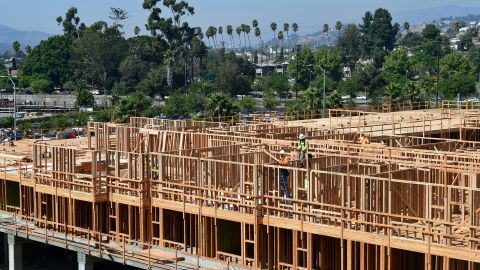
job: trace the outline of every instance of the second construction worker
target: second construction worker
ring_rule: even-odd
[[[300,163],[303,168],[305,161],[308,149],[308,143],[304,134],[300,134],[299,137],[299,142],[298,146],[299,156]]]
[[[281,174],[281,182],[282,196],[289,198],[291,198],[291,195],[289,189],[287,178],[289,173],[287,168],[281,168],[280,172]],[[287,167],[289,162],[288,158],[284,150],[281,150],[280,153],[281,158],[280,159],[280,163],[283,167]]]

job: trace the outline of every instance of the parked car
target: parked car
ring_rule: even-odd
[[[347,100],[351,98],[351,96],[349,95],[345,95],[340,98],[343,100]]]
[[[362,95],[358,96],[355,98],[358,100],[367,100],[366,96]]]

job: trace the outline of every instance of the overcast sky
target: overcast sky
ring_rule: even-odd
[[[228,24],[237,25],[244,23],[251,23],[252,19],[258,19],[262,27],[268,27],[273,20],[279,24],[296,22],[300,25],[301,33],[316,31],[325,23],[333,24],[338,20],[345,22],[358,21],[367,10],[373,10],[379,7],[387,8],[393,13],[405,11],[422,9],[452,4],[471,7],[480,7],[480,0],[193,0],[189,2],[196,8],[196,15],[189,18],[190,22],[203,28],[209,25],[219,26]],[[74,6],[78,8],[80,17],[87,25],[98,20],[108,20],[108,15],[111,7],[119,7],[125,9],[131,17],[124,23],[127,34],[131,34],[134,26],[139,25],[143,30],[148,13],[142,9],[142,0],[0,0],[0,24],[22,30],[37,30],[52,33],[60,33],[60,29],[55,20],[57,16],[63,15],[69,7]]]

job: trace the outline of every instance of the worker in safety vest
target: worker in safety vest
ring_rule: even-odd
[[[290,198],[291,196],[289,189],[288,184],[287,178],[289,173],[287,169],[286,168],[282,168],[280,171],[281,175],[281,182],[282,196]],[[280,163],[283,167],[287,167],[289,162],[288,158],[284,150],[281,150],[280,153],[281,158],[280,159]]]
[[[303,168],[304,165],[304,161],[305,161],[308,149],[308,143],[304,134],[300,134],[299,137],[299,142],[298,146],[299,156],[300,163]]]

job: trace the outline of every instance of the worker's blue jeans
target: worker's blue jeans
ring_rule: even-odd
[[[281,186],[283,193],[282,195],[286,197],[291,198],[291,194],[290,194],[287,180],[288,174],[288,170],[284,169],[281,169]]]

